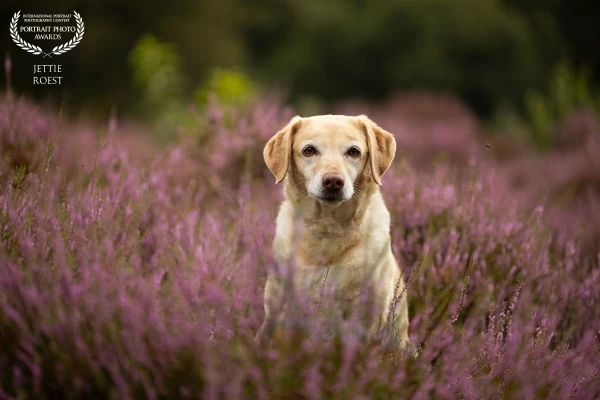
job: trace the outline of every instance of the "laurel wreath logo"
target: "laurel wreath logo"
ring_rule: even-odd
[[[68,42],[58,46],[54,47],[50,53],[46,53],[39,47],[27,42],[20,37],[17,30],[17,24],[20,17],[20,10],[14,14],[9,27],[10,35],[15,43],[24,50],[35,55],[43,54],[45,58],[54,55],[60,55],[76,47],[82,39],[84,34],[84,24],[81,15],[75,11],[73,11],[77,25],[77,29],[73,38]]]
[[[82,19],[80,15],[75,11],[73,11],[77,24],[77,29],[74,37],[68,42],[62,45],[57,46],[53,48],[52,53],[58,55],[62,54],[72,49],[77,46],[82,39],[84,32],[84,24]]]

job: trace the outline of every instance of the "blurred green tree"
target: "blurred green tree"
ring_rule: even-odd
[[[576,111],[582,109],[587,109],[600,117],[600,95],[592,89],[591,75],[589,70],[584,68],[577,69],[569,63],[563,61],[554,68],[548,90],[544,93],[531,89],[526,92],[525,102],[531,138],[536,146],[541,149],[547,149],[554,145],[555,137],[553,130],[558,123],[562,121]]]
[[[200,88],[195,91],[194,96],[196,105],[202,107],[207,104],[211,95],[214,95],[216,99],[221,105],[230,106],[238,106],[248,104],[256,95],[257,89],[256,85],[247,74],[238,69],[215,68],[212,72],[209,78]]]
[[[85,21],[86,37],[79,47],[59,58],[65,69],[65,85],[52,88],[31,85],[31,71],[19,66],[30,65],[33,56],[16,48],[6,29],[0,37],[0,47],[9,50],[14,63],[13,84],[16,92],[68,100],[69,109],[92,111],[104,116],[115,104],[123,114],[134,112],[139,98],[139,85],[133,85],[128,55],[142,36],[149,32],[167,43],[175,43],[182,60],[180,70],[187,83],[181,89],[183,99],[191,99],[194,90],[212,79],[216,67],[232,71],[241,70],[264,83],[264,87],[284,87],[296,103],[307,99],[314,104],[352,97],[380,99],[398,90],[420,88],[456,92],[481,115],[489,115],[500,105],[524,111],[523,94],[530,87],[540,91],[547,90],[552,69],[562,58],[572,60],[575,66],[589,65],[593,81],[600,77],[600,27],[600,2],[585,0],[356,0],[257,0],[250,2],[239,0],[184,0],[168,3],[155,0],[106,1],[56,0],[42,4],[37,0],[7,0],[0,5],[0,17],[7,22],[16,11],[44,13],[79,11]]]
[[[147,118],[154,121],[158,138],[166,140],[172,139],[176,135],[178,127],[187,125],[191,122],[191,118],[186,110],[184,99],[184,92],[185,78],[182,73],[182,61],[174,45],[161,42],[155,37],[151,35],[145,35],[138,42],[130,54],[129,61],[131,66],[133,81],[140,94],[140,112]]]
[[[288,2],[286,7],[273,5],[272,0],[262,0],[263,6],[251,15],[246,35],[256,68],[277,81],[289,84],[294,97],[310,94],[323,97],[327,100],[336,100],[349,96],[364,96],[378,100],[400,89],[424,88],[456,92],[481,114],[490,114],[498,103],[505,101],[519,104],[524,88],[530,86],[537,87],[543,83],[543,59],[536,48],[535,34],[525,18],[497,0],[464,1],[428,0],[349,1],[335,0],[324,2]],[[262,9],[271,7],[273,13],[265,13]]]

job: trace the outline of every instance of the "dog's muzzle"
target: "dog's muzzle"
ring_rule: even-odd
[[[323,176],[322,181],[322,186],[319,197],[323,200],[328,201],[337,201],[344,200],[343,192],[344,184],[345,183],[344,178],[341,174],[332,173],[328,173]]]

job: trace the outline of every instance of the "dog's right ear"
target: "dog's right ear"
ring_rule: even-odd
[[[297,131],[300,125],[301,117],[296,116],[281,130],[274,135],[267,143],[264,149],[263,154],[265,162],[276,179],[276,183],[279,183],[286,177],[290,162],[291,156],[292,138],[293,134]]]

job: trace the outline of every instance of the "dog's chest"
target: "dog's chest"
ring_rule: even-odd
[[[359,236],[351,233],[327,234],[321,234],[309,231],[300,243],[296,256],[296,270],[298,281],[303,287],[314,295],[323,296],[323,290],[337,297],[343,297],[348,299],[357,297],[360,290],[367,283],[369,278],[366,272],[369,268],[366,258],[367,250]]]
[[[307,229],[298,233],[300,238],[296,256],[299,264],[304,265],[319,265],[323,266],[338,265],[344,266],[358,263],[360,258],[363,257],[364,249],[361,248],[362,242],[360,235],[350,230],[337,229],[329,231],[325,231],[312,229]]]
[[[389,253],[383,251],[389,243],[389,224],[373,224],[371,219],[365,218],[358,221],[345,218],[321,216],[314,220],[294,219],[294,210],[290,203],[285,202],[277,218],[277,228],[274,246],[276,259],[281,263],[293,265],[295,278],[302,289],[310,293],[313,300],[317,300],[324,290],[340,298],[350,299],[357,298],[362,290],[377,279],[382,261]]]
[[[302,292],[308,293],[313,302],[317,302],[323,298],[334,298],[340,300],[349,300],[358,299],[360,292],[368,285],[368,278],[364,273],[364,269],[358,266],[352,265],[332,265],[330,266],[298,266],[295,271],[296,275],[295,280]]]

